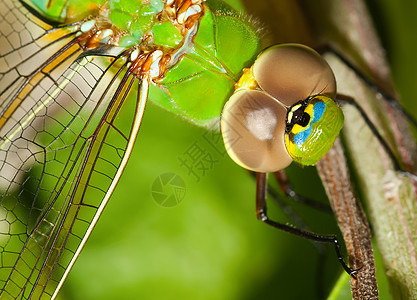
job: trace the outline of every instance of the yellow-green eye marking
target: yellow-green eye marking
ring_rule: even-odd
[[[336,82],[332,71],[327,63],[317,52],[306,46],[295,44],[283,44],[268,48],[260,54],[250,69],[245,69],[243,75],[237,84],[235,92],[226,104],[223,110],[221,122],[222,135],[229,155],[235,162],[247,169],[259,172],[273,172],[286,168],[293,160],[302,165],[314,165],[331,148],[343,125],[343,113],[333,99],[336,94]]]
[[[331,148],[343,125],[344,117],[342,111],[332,99],[323,95],[319,95],[310,98],[295,105],[291,108],[287,115],[287,121],[285,137],[285,142],[287,150],[293,160],[303,165],[313,165],[319,161],[322,156]]]

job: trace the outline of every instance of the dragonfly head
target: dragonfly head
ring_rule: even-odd
[[[226,104],[223,110],[221,120],[221,129],[227,152],[236,163],[247,169],[259,172],[273,172],[286,168],[293,160],[303,165],[314,165],[331,148],[343,125],[343,113],[339,107],[334,101],[336,94],[336,84],[334,75],[326,61],[316,52],[310,48],[299,44],[283,44],[268,48],[259,55],[250,69],[245,70],[236,87],[235,91]]]

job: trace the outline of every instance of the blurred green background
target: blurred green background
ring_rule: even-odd
[[[60,299],[256,299],[264,298],[277,299],[319,299],[320,292],[325,295],[331,290],[342,270],[337,261],[333,249],[329,246],[324,263],[319,262],[319,253],[312,242],[272,229],[255,219],[255,184],[252,178],[227,157],[221,157],[198,183],[177,160],[194,143],[200,141],[206,132],[157,107],[150,103],[145,113],[143,124],[130,160],[113,196],[69,276],[60,293]],[[414,54],[417,49],[415,31],[417,27],[417,5],[416,1],[368,0],[393,70],[394,80],[404,101],[412,113],[417,108],[414,99],[417,83],[417,59]],[[156,205],[151,196],[151,185],[161,173],[172,172],[180,175],[186,183],[186,196],[178,206],[167,208]],[[296,189],[302,194],[327,203],[314,168],[300,168],[291,165],[289,172]],[[338,233],[334,217],[296,204],[294,208],[315,232],[326,233]],[[270,203],[270,213],[274,219],[289,221],[275,203]],[[322,279],[317,276],[320,271],[324,274]],[[383,293],[381,299],[387,299],[388,295]]]

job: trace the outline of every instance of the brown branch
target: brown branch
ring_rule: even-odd
[[[341,144],[338,138],[333,147],[320,161],[317,165],[317,168],[330,201],[331,206],[336,216],[338,224],[342,232],[348,252],[350,267],[354,269],[361,268],[356,275],[357,279],[351,278],[351,289],[353,299],[378,299],[378,292],[377,283],[375,275],[375,267],[369,226],[364,212],[358,200],[355,196],[350,183],[350,176]]]

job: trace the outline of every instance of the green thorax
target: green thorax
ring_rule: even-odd
[[[260,37],[252,24],[220,0],[212,0],[202,1],[202,9],[203,13],[194,27],[189,30],[182,30],[177,21],[169,17],[163,0],[31,0],[38,10],[49,19],[63,23],[69,23],[84,20],[88,18],[98,18],[101,24],[111,24],[113,32],[117,33],[116,45],[113,39],[104,41],[113,45],[127,48],[134,47],[148,50],[157,49],[173,57],[163,77],[153,80],[150,89],[149,98],[157,104],[166,109],[182,116],[197,124],[205,125],[219,117],[224,104],[233,92],[235,83],[241,75],[243,68],[248,67],[252,64],[260,50]]]
[[[260,51],[260,39],[253,26],[228,8],[222,7],[220,1],[207,1],[205,13],[200,21],[197,32],[190,43],[184,46],[184,54],[180,61],[168,71],[163,79],[151,86],[150,97],[155,103],[167,109],[178,113],[190,119],[195,123],[203,125],[219,117],[225,103],[234,91],[234,85],[238,80],[242,73],[243,68],[250,66]]]

